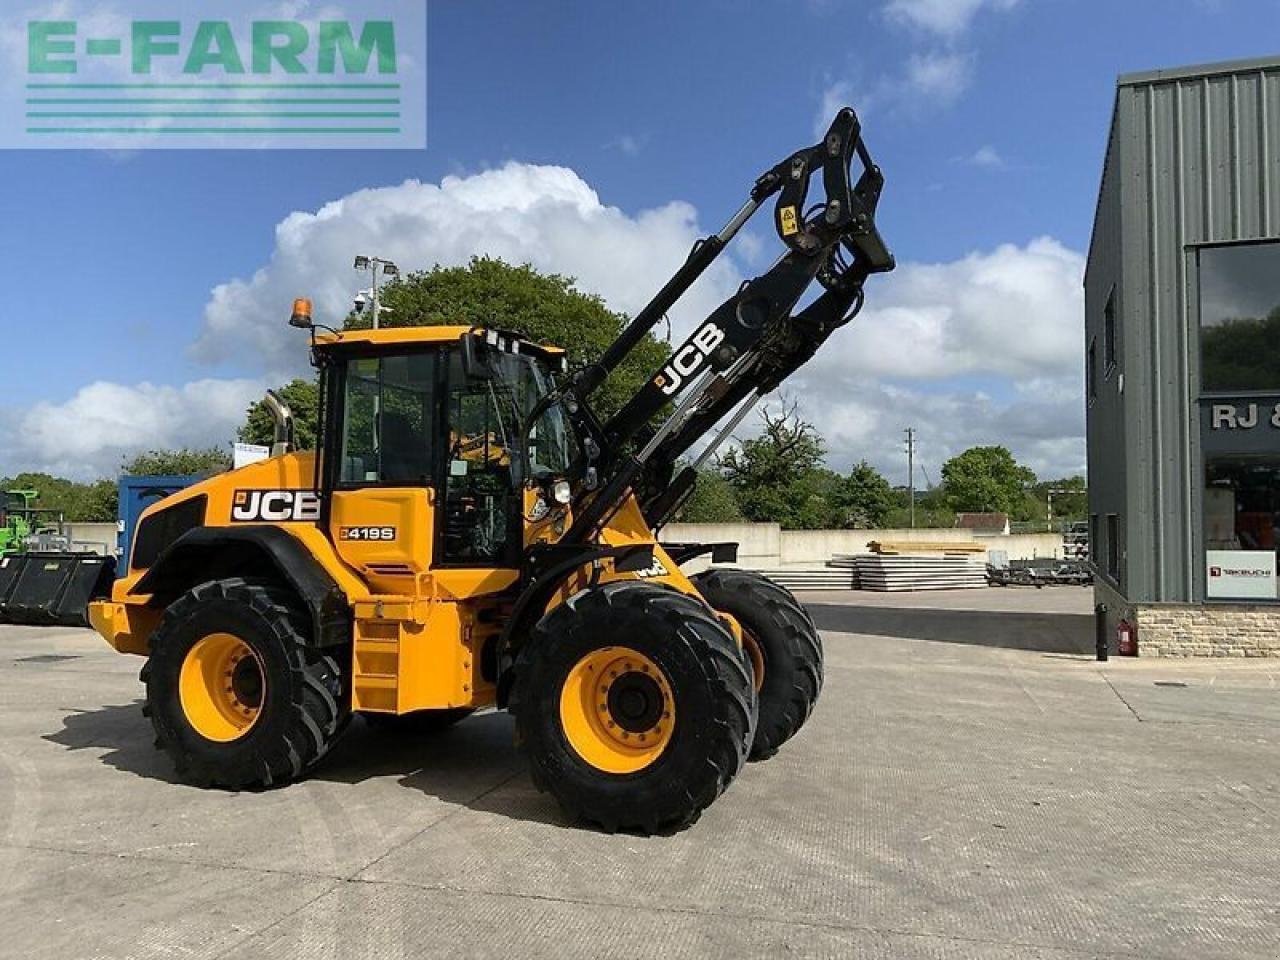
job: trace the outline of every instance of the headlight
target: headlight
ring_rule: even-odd
[[[552,494],[556,502],[562,505],[568,505],[572,498],[572,494],[571,487],[568,481],[562,480],[557,482],[553,485]]]

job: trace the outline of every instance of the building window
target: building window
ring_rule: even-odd
[[[1094,337],[1090,342],[1087,354],[1087,367],[1086,372],[1088,396],[1088,401],[1091,405],[1097,398],[1098,393],[1097,384],[1097,341]]]
[[[1276,600],[1280,595],[1280,584],[1276,583],[1277,553],[1280,548],[1280,455],[1264,456],[1220,456],[1207,459],[1204,501],[1204,534],[1206,553],[1206,595],[1210,599]]]
[[[1106,575],[1115,583],[1119,583],[1120,575],[1120,540],[1118,514],[1108,514],[1106,519],[1107,525],[1106,537],[1107,561]]]
[[[1228,392],[1280,390],[1280,242],[1202,248],[1199,254],[1201,383],[1205,392]]]
[[[1104,310],[1104,354],[1106,375],[1108,378],[1116,368],[1118,361],[1118,343],[1117,320],[1115,306],[1115,293],[1114,288],[1109,295]]]

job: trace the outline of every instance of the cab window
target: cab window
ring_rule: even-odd
[[[347,368],[343,400],[343,437],[339,475],[341,483],[417,486],[431,486],[433,470],[433,418],[435,383],[435,353],[419,352],[402,355],[359,358],[350,361]]]

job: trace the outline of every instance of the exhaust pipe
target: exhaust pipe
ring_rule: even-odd
[[[294,446],[294,440],[295,432],[293,415],[290,408],[275,391],[268,390],[264,399],[264,403],[274,422],[274,436],[271,452],[271,457],[278,457],[291,452]]]

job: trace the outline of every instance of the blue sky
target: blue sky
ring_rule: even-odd
[[[621,309],[644,302],[631,281],[660,278],[677,264],[693,235],[720,227],[762,170],[813,139],[822,105],[846,100],[863,112],[867,138],[887,177],[880,224],[905,269],[872,285],[860,329],[796,387],[804,413],[828,434],[834,466],[864,457],[900,472],[897,436],[909,422],[921,428],[923,458],[935,479],[940,460],[971,442],[1006,442],[1043,473],[1082,467],[1078,271],[1088,240],[1116,74],[1120,72],[1268,54],[1258,30],[1280,16],[1275,0],[1072,2],[1065,0],[827,0],[763,2],[532,3],[436,0],[429,5],[428,148],[424,151],[0,152],[0,283],[8,292],[5,340],[27,341],[38,362],[7,364],[0,408],[0,474],[40,466],[84,476],[111,472],[123,454],[139,446],[225,440],[233,410],[264,383],[294,370],[283,350],[303,347],[272,326],[268,345],[261,330],[285,320],[291,283],[361,284],[359,274],[334,274],[360,243],[383,243],[411,268],[491,249],[579,275]],[[348,235],[312,224],[297,227],[319,252],[273,268],[280,223],[366,189],[437,183],[458,177],[457,193],[494,195],[462,218],[426,187],[375,197],[376,225]],[[762,217],[743,249],[680,319],[685,322],[767,257],[775,244]],[[210,319],[211,291],[266,267],[257,289],[232,291],[238,318]],[[535,213],[558,203],[599,226],[589,253],[574,249],[574,222]],[[420,197],[431,211],[397,222],[396,203],[413,208]],[[1019,356],[1004,357],[1000,346],[1025,335]],[[538,239],[527,252],[519,244],[525,231]]]

